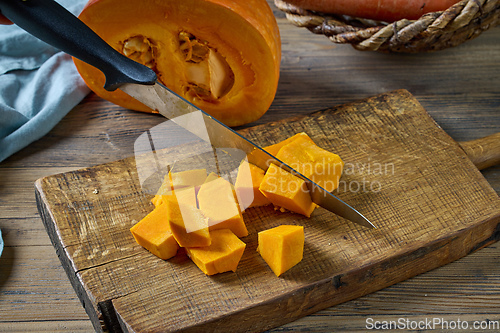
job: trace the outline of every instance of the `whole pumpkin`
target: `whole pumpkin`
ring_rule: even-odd
[[[278,84],[281,55],[281,45],[277,22],[266,0],[143,0],[90,0],[78,17],[115,49],[127,56],[151,68],[155,71],[160,82],[227,125],[238,126],[257,120],[268,110],[275,96]],[[77,69],[89,88],[101,97],[123,107],[138,111],[155,112],[146,106],[119,90],[111,92],[104,89],[105,76],[97,69],[79,60],[74,58]]]

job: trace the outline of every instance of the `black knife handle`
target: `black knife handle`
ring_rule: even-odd
[[[111,47],[79,19],[56,2],[52,0],[0,0],[0,12],[11,21],[34,36],[55,47],[97,68],[104,73],[106,80],[104,88],[110,91],[114,90],[124,83],[154,84],[157,76],[153,70],[126,57]]]

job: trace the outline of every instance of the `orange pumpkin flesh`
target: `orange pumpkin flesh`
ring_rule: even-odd
[[[91,0],[78,17],[114,48],[131,58],[155,70],[160,82],[229,126],[243,125],[259,118],[265,113],[273,101],[278,84],[281,49],[278,27],[271,9],[265,0],[180,0],[164,1],[144,0],[140,1],[126,0]],[[103,88],[105,79],[103,74],[92,66],[75,59],[77,69],[89,87],[99,96],[121,106],[140,111],[155,112],[121,91],[108,92]]]
[[[297,264],[302,260],[305,239],[303,226],[289,225],[280,225],[280,226],[270,229],[262,231],[258,233],[258,248],[257,250],[261,256],[266,262],[275,274],[279,276]]]
[[[286,145],[298,139],[302,139],[310,141],[312,143],[314,143],[310,137],[304,132],[300,132],[284,140],[272,145],[264,147],[263,149],[275,156],[276,156],[281,148]]]
[[[166,196],[167,216],[168,223],[173,236],[181,248],[182,247],[193,247],[206,246],[210,245],[211,241],[208,228],[208,220],[199,209],[190,205],[179,202],[175,195]]]
[[[165,260],[174,256],[179,248],[177,241],[174,238],[167,220],[167,206],[164,204],[158,206],[130,229],[133,236],[137,243],[158,257]]]
[[[212,275],[229,271],[235,272],[239,262],[243,254],[246,244],[239,239],[230,229],[219,229],[210,232],[212,243],[206,247],[200,247],[186,248],[187,254],[198,267],[207,275]]]
[[[291,211],[309,217],[315,208],[316,207],[312,200],[305,181],[273,164],[271,164],[263,178],[259,188],[266,198],[277,207]]]
[[[240,207],[243,212],[246,208],[264,206],[270,204],[269,200],[260,192],[259,187],[264,177],[265,172],[260,168],[243,160],[238,168],[238,172],[235,184],[235,190]]]
[[[170,172],[164,176],[164,179],[154,198],[151,200],[154,205],[157,206],[165,201],[165,196],[172,195],[174,190],[178,198],[184,193],[191,197],[187,203],[197,207],[195,192],[196,194],[196,187],[202,184],[207,177],[206,173],[206,169],[194,169],[175,173]],[[189,187],[193,189],[193,195],[188,191]],[[180,191],[184,189],[184,192]],[[194,199],[194,205],[193,202],[193,197]]]
[[[190,170],[167,174],[153,201],[156,208],[131,230],[138,243],[161,258],[168,258],[174,255],[179,246],[184,247],[192,260],[205,274],[210,275],[235,270],[246,246],[239,238],[248,235],[242,211],[246,208],[271,204],[283,211],[290,211],[310,217],[316,206],[312,201],[305,181],[272,163],[265,172],[245,159],[239,165],[234,186],[225,179],[212,172],[207,177],[205,169]],[[264,148],[315,181],[327,190],[336,189],[344,165],[340,157],[317,146],[306,133],[299,133],[287,139]],[[302,226],[283,226],[259,232],[258,237],[258,251],[275,274],[279,276],[302,260],[304,243],[304,231]]]
[[[244,222],[244,220],[237,201],[232,184],[223,178],[220,177],[212,181],[202,184],[198,192],[198,200],[199,208],[208,219],[209,230],[211,231],[221,229],[229,229],[238,237],[244,237],[248,235],[248,231]]]
[[[337,188],[343,169],[344,164],[339,156],[323,149],[317,146],[306,134],[298,137],[294,140],[282,146],[276,155],[276,157],[316,183],[328,191],[331,192]]]

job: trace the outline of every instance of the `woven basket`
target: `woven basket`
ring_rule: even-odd
[[[287,19],[293,24],[299,27],[304,27],[316,34],[322,34],[329,38],[333,43],[348,44],[359,50],[386,52],[399,52],[412,53],[437,51],[458,45],[479,35],[484,31],[500,23],[500,0],[462,0],[444,11],[427,13],[417,20],[410,20],[404,19],[391,23],[382,22],[359,18],[315,12],[303,9],[292,5],[281,0],[275,0],[275,5],[286,14]]]

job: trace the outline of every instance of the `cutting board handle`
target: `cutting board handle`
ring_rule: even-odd
[[[465,142],[460,142],[459,144],[477,168],[480,170],[499,164],[500,164],[500,132],[483,138]]]

